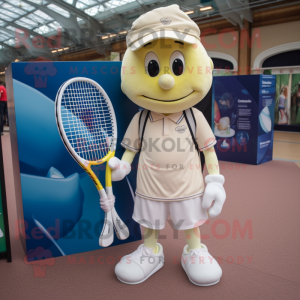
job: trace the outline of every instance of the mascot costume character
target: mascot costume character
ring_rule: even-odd
[[[140,16],[133,24],[127,36],[127,48],[122,65],[122,91],[135,103],[143,109],[134,116],[126,132],[121,144],[126,150],[121,160],[115,157],[109,160],[109,165],[112,169],[112,181],[122,180],[131,171],[131,164],[136,153],[140,152],[136,194],[134,206],[133,219],[144,227],[144,244],[140,245],[136,251],[123,257],[115,268],[115,274],[120,281],[127,284],[137,284],[146,280],[164,266],[163,246],[157,240],[159,230],[164,228],[168,216],[170,213],[175,230],[184,230],[187,244],[183,249],[181,264],[189,279],[194,285],[207,286],[218,283],[222,274],[222,270],[216,260],[210,255],[206,246],[201,243],[199,227],[210,217],[217,217],[222,209],[226,196],[223,186],[224,178],[219,172],[218,162],[214,149],[216,142],[214,135],[202,112],[192,107],[203,99],[211,87],[213,64],[200,41],[200,31],[197,25],[176,5],[155,9]],[[209,175],[205,177],[206,188],[204,185],[199,154],[203,150]]]

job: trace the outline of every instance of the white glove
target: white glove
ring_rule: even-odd
[[[118,181],[122,180],[125,176],[129,174],[131,170],[131,167],[129,163],[125,161],[120,160],[116,157],[112,157],[108,162],[109,167],[112,169],[112,181]]]
[[[223,185],[225,181],[225,179],[223,175],[218,175],[214,174],[216,175],[208,175],[205,177],[205,181],[207,185],[204,193],[202,207],[205,209],[209,209],[208,212],[209,216],[213,218],[219,215],[220,214],[224,203],[226,199],[226,194]],[[215,201],[213,206],[211,207],[213,201]]]

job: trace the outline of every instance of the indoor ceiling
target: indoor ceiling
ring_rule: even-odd
[[[28,60],[40,56],[57,61],[57,56],[63,53],[93,48],[99,53],[104,54],[106,49],[110,49],[111,43],[119,40],[123,40],[133,21],[142,14],[155,8],[170,5],[175,3],[194,20],[198,23],[209,17],[216,17],[225,18],[235,25],[243,26],[243,18],[252,21],[252,13],[251,9],[263,5],[280,2],[284,0],[273,1],[269,0],[216,0],[212,1],[206,0],[180,0],[174,1],[166,0],[61,0],[0,0],[0,67],[5,68],[11,61]],[[57,43],[55,37],[59,29],[61,33],[61,42]],[[20,36],[27,44],[20,43]]]

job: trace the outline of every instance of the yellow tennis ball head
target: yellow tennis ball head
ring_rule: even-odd
[[[121,86],[124,93],[135,103],[143,108],[162,113],[172,113],[184,110],[191,107],[203,99],[211,87],[212,81],[212,74],[213,64],[206,51],[200,41],[196,40],[196,44],[190,44],[184,43],[170,39],[158,39],[133,52],[129,47],[126,51],[123,59],[121,76],[122,82]]]

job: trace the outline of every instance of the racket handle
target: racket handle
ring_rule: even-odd
[[[125,223],[122,220],[118,215],[115,209],[115,207],[113,207],[113,209],[109,212],[112,212],[112,219],[115,231],[118,238],[118,239],[123,240],[127,239],[129,236],[129,230]]]
[[[111,210],[107,212],[105,212],[105,218],[102,231],[99,238],[99,245],[102,247],[107,247],[112,244],[114,240],[113,225],[112,214]],[[98,191],[101,199],[103,199],[107,198],[107,196],[106,191],[103,189],[99,190]]]
[[[101,234],[99,238],[99,245],[102,247],[107,247],[111,245],[113,243],[114,239],[113,226],[112,215],[111,211],[105,213],[105,219],[103,227]]]
[[[107,198],[107,195],[105,189],[101,188],[103,189],[98,190],[98,192],[100,196],[101,200],[103,198]]]
[[[112,214],[112,220],[115,231],[117,236],[120,240],[124,240],[128,238],[130,233],[129,234],[129,230],[125,223],[124,223],[117,213],[115,207],[113,207],[109,212],[113,213]],[[106,192],[107,196],[112,196],[113,194],[113,192],[112,187],[107,186],[106,188]]]

